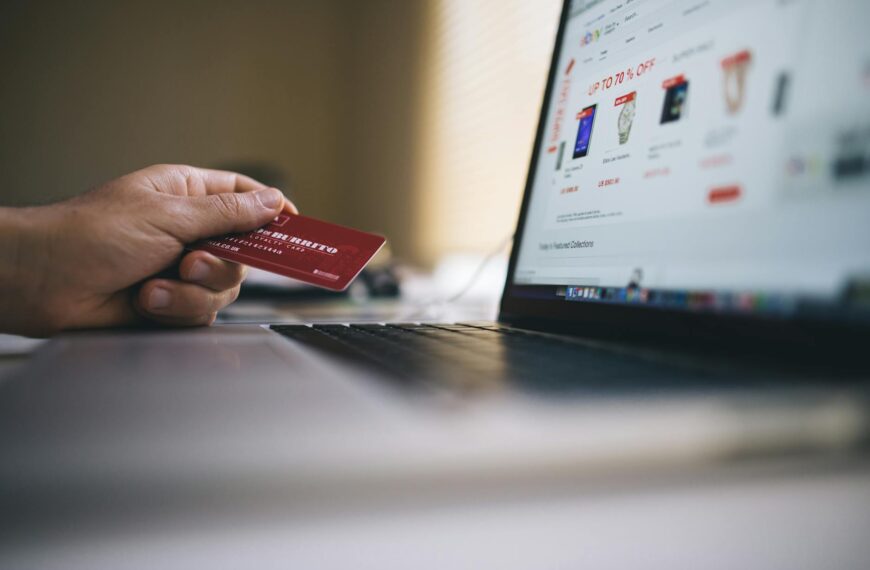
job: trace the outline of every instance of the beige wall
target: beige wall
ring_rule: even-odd
[[[350,0],[345,26],[350,45],[345,62],[345,88],[340,97],[340,106],[345,111],[339,145],[335,152],[335,164],[342,168],[342,187],[340,194],[344,207],[343,222],[377,230],[387,236],[391,251],[403,260],[420,261],[419,219],[426,214],[419,209],[420,195],[416,183],[415,149],[418,144],[419,86],[423,72],[419,63],[425,25],[423,20],[425,0]]]
[[[314,215],[333,217],[341,206],[337,145],[343,89],[343,5],[336,1],[243,1],[234,2],[149,0],[130,2],[22,2],[4,8],[0,24],[0,111],[0,169],[5,181],[0,198],[5,205],[43,202],[69,196],[116,175],[156,162],[181,162],[203,165],[250,160],[270,162],[288,173],[299,205]]]
[[[67,197],[120,174],[157,162],[179,162],[205,166],[264,161],[289,176],[289,191],[304,213],[386,234],[393,252],[403,260],[429,264],[444,253],[466,249],[487,251],[511,231],[523,182],[555,25],[558,0],[151,0],[66,2],[37,0],[0,2],[0,174],[0,206],[42,203]]]

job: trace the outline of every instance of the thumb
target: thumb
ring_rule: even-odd
[[[183,215],[179,217],[182,223],[174,224],[176,237],[184,243],[188,243],[204,238],[253,230],[262,226],[273,220],[283,209],[286,201],[282,193],[277,188],[266,188],[258,191],[236,193],[230,192],[214,194],[200,197],[184,198]]]

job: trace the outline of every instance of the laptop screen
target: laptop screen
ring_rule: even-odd
[[[866,0],[575,0],[566,6],[519,229],[506,297],[568,303],[635,305],[658,309],[790,316],[795,314],[866,319],[870,312],[870,43],[867,39],[870,5]]]

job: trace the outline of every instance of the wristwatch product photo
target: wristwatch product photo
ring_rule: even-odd
[[[748,50],[744,50],[726,58],[722,61],[723,77],[723,91],[727,110],[729,114],[735,114],[741,110],[745,98],[746,82],[746,78],[751,60],[751,55]]]
[[[627,143],[628,141],[636,110],[636,100],[633,98],[622,104],[622,109],[618,118],[618,128],[619,142],[621,145]]]

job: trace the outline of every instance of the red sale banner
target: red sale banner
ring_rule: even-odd
[[[578,113],[576,117],[577,121],[592,115],[594,112],[594,108],[590,107],[589,107]]]
[[[744,50],[723,59],[721,63],[722,67],[725,69],[741,64],[748,63],[751,59],[751,54],[749,50]]]
[[[629,67],[611,75],[608,75],[590,85],[587,93],[590,97],[595,95],[600,90],[607,90],[611,88],[633,80],[649,71],[655,65],[655,59],[653,58],[640,63],[635,67]]]
[[[685,76],[681,74],[674,77],[668,79],[663,82],[662,87],[665,89],[669,89],[674,86],[682,84],[686,82]]]
[[[565,118],[565,109],[568,99],[570,91],[571,83],[570,79],[564,79],[561,84],[557,106],[553,120],[552,128],[550,136],[550,141],[551,145],[547,152],[553,153],[556,152],[558,143],[561,136],[563,119]],[[573,63],[568,66],[573,66]]]
[[[569,75],[573,69],[573,68],[575,64],[575,60],[576,59],[572,58],[567,66],[565,71],[565,75]]]
[[[636,96],[636,90],[630,93],[617,98],[615,101],[614,106],[619,106],[631,101],[635,100]]]

